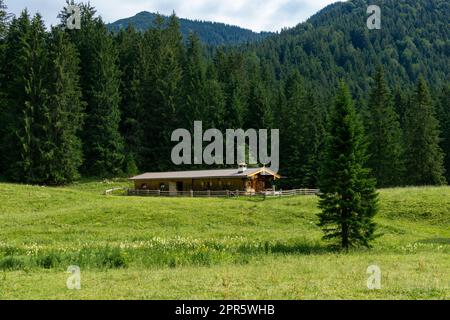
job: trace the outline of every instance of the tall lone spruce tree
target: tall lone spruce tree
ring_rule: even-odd
[[[376,237],[375,232],[376,226],[373,219],[377,211],[377,205],[378,195],[375,189],[375,180],[368,177],[370,171],[363,166],[367,160],[365,140],[362,127],[358,118],[349,92],[345,84],[341,83],[340,88],[335,100],[334,107],[331,112],[327,138],[320,168],[320,179],[319,184],[321,191],[319,206],[322,211],[319,215],[319,225],[325,233],[324,239],[338,241],[340,248],[347,250],[351,247],[363,245],[370,248],[370,242]]]
[[[440,136],[439,123],[436,117],[432,101],[425,80],[420,78],[417,85],[416,91],[412,99],[411,104],[406,113],[405,120],[406,167],[407,173],[407,183],[411,185],[441,185],[445,183],[444,172],[444,155],[442,150],[439,145],[441,141]]]

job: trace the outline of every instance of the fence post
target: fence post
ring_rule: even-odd
[[[207,192],[207,196],[210,197],[211,196],[211,192],[209,189]]]
[[[230,197],[230,191],[228,190],[226,190],[226,193],[227,197]]]

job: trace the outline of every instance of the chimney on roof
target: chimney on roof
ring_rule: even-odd
[[[239,166],[238,173],[242,173],[246,171],[247,169],[247,164],[245,163],[240,163]]]

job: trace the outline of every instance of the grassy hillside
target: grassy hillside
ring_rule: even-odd
[[[37,298],[116,298],[159,299],[178,298],[250,299],[393,298],[403,299],[426,298],[450,299],[450,187],[381,190],[381,211],[377,219],[383,236],[377,240],[372,250],[356,250],[345,254],[330,251],[321,240],[321,230],[316,226],[317,198],[308,196],[282,199],[189,199],[145,198],[101,195],[104,190],[123,183],[103,183],[87,182],[64,188],[50,188],[0,184],[0,299]],[[366,286],[366,268],[373,263],[379,265],[383,274],[381,291],[369,291]],[[82,274],[82,291],[71,291],[66,288],[67,267],[74,264],[80,266]]]

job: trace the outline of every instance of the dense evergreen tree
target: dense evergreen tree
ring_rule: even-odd
[[[384,72],[382,68],[379,68],[375,76],[375,82],[369,97],[366,119],[366,131],[368,139],[368,149],[369,157],[368,166],[370,167],[379,187],[397,186],[401,184],[404,165],[402,161],[403,152],[402,147],[402,133],[397,114],[394,108],[391,95],[384,78]]]
[[[38,183],[45,180],[48,173],[46,166],[52,150],[47,143],[49,108],[48,77],[48,69],[49,65],[47,48],[46,44],[47,38],[44,23],[41,16],[37,15],[31,20],[30,41],[26,49],[26,53],[25,58],[28,62],[28,75],[22,75],[25,79],[25,92],[26,98],[23,113],[22,123],[18,131],[20,146],[21,159],[19,163],[22,173],[23,180],[32,183]]]
[[[81,5],[82,11],[81,30],[69,30],[68,33],[80,54],[81,64],[81,81],[83,96],[83,100],[87,103],[84,130],[82,136],[85,160],[83,166],[84,173],[99,177],[119,175],[123,170],[124,152],[123,139],[119,133],[120,117],[119,105],[120,101],[120,72],[118,66],[118,54],[111,36],[108,32],[102,20],[95,17],[95,10],[88,5]]]
[[[61,184],[73,181],[78,175],[78,168],[81,164],[81,144],[77,136],[80,126],[82,114],[78,84],[78,62],[76,52],[61,32],[55,29],[50,38],[46,32],[40,15],[36,15],[31,22],[26,11],[12,22],[11,30],[6,40],[8,49],[4,56],[8,60],[3,67],[5,78],[3,89],[9,106],[4,115],[6,132],[2,144],[6,150],[3,157],[6,176],[13,180],[31,183]]]
[[[142,36],[132,26],[125,30],[121,30],[116,37],[116,41],[119,53],[119,65],[121,72],[121,83],[120,88],[121,98],[120,109],[121,115],[120,132],[124,138],[125,154],[125,162],[124,171],[130,175],[136,174],[138,171],[137,164],[139,160],[139,151],[141,142],[143,139],[143,128],[141,119],[143,115],[139,102],[139,90],[140,84],[138,76],[139,68],[139,52],[142,40]]]
[[[46,131],[46,117],[48,110],[47,73],[48,62],[46,48],[46,35],[41,17],[37,15],[31,22],[28,14],[25,10],[19,18],[13,20],[6,41],[5,62],[2,68],[3,79],[2,88],[6,108],[2,116],[5,129],[1,144],[3,149],[2,160],[6,176],[12,180],[35,183],[41,181],[45,175],[45,165],[46,151],[44,147]]]
[[[450,182],[450,86],[448,83],[443,89],[440,95],[438,103],[438,116],[440,121],[442,132],[442,138],[441,147],[445,154],[444,164],[447,182]]]
[[[246,102],[247,108],[244,121],[245,128],[260,129],[272,128],[274,123],[273,109],[271,95],[271,89],[267,82],[263,77],[262,68],[260,64],[260,60],[254,53],[246,59],[248,83],[247,101]]]
[[[139,73],[139,101],[143,114],[142,118],[144,135],[141,147],[139,169],[156,171],[169,169],[172,165],[170,160],[171,148],[171,134],[178,126],[180,122],[176,117],[178,108],[182,103],[182,68],[183,48],[181,36],[174,16],[168,28],[163,28],[163,22],[161,17],[156,23],[157,27],[146,32],[142,44],[139,63],[141,67]]]
[[[5,42],[6,46],[1,65],[1,79],[2,107],[0,121],[0,144],[1,148],[0,159],[0,166],[3,175],[12,180],[20,180],[20,168],[17,163],[20,157],[17,132],[19,128],[25,103],[25,80],[22,76],[27,73],[27,63],[26,59],[27,49],[27,45],[30,40],[31,21],[28,14],[25,10],[19,17],[12,20]]]
[[[246,125],[245,126],[246,128],[259,129],[273,128],[273,116],[271,102],[267,90],[262,82],[257,80],[256,81],[254,77],[250,82],[249,93],[248,92],[247,104],[248,108],[247,115],[245,121]]]
[[[3,168],[2,172],[11,180],[31,183],[60,184],[70,182],[78,177],[78,168],[81,163],[81,144],[78,137],[82,115],[78,84],[78,63],[76,51],[57,29],[50,35],[46,33],[42,19],[38,14],[31,22],[28,13],[24,11],[19,18],[12,20],[11,28],[5,40],[6,49],[1,69],[2,73],[1,91],[6,105],[8,106],[0,116],[0,121],[5,131],[1,138],[0,145],[3,150],[0,162]]]
[[[10,13],[9,15],[7,11],[7,7],[5,4],[3,0],[0,0],[0,40],[2,41],[6,35],[8,26],[8,21],[10,17]]]
[[[189,36],[186,53],[186,57],[183,70],[183,85],[185,101],[182,107],[177,109],[178,117],[181,126],[185,128],[191,128],[195,120],[196,121],[204,120],[204,125],[209,125],[205,108],[206,106],[206,68],[203,57],[203,50],[199,39],[197,35],[191,33]]]
[[[294,72],[289,78],[286,83],[284,94],[280,98],[284,100],[280,103],[278,119],[279,123],[281,140],[280,145],[280,154],[284,155],[280,158],[280,165],[283,175],[287,177],[282,182],[282,188],[290,188],[296,185],[300,186],[302,178],[301,173],[301,167],[303,163],[303,154],[299,147],[302,142],[302,138],[300,134],[300,127],[299,119],[302,111],[300,102],[305,94],[305,91],[298,72]]]
[[[245,79],[245,67],[243,54],[237,53],[226,53],[222,51],[218,51],[214,58],[214,62],[217,70],[217,77],[222,86],[225,99],[224,124],[226,128],[244,128],[244,117],[248,108],[246,98],[247,82]]]
[[[7,119],[5,119],[6,108],[5,99],[5,88],[4,81],[6,80],[3,73],[4,69],[0,66],[0,155],[7,151],[3,149],[2,141],[6,133],[3,129],[6,129],[7,124],[2,122]],[[0,0],[0,63],[2,67],[6,61],[4,61],[5,39],[7,34],[8,22],[8,14],[6,11],[7,8],[3,0]],[[4,162],[2,160],[2,156],[0,156],[0,177],[1,179],[5,170],[4,166]]]
[[[317,183],[319,154],[322,146],[325,130],[324,125],[326,112],[317,101],[312,92],[306,88],[298,72],[293,72],[287,81],[285,91],[283,95],[287,102],[282,102],[279,112],[279,124],[281,136],[281,169],[282,173],[286,178],[282,185],[284,188],[307,187],[316,187]]]
[[[365,168],[366,152],[363,130],[354,108],[352,99],[346,86],[342,82],[331,112],[327,138],[320,170],[320,188],[322,192],[320,203],[321,212],[319,216],[320,221],[319,226],[323,228],[325,234],[324,239],[337,241],[343,249],[348,249],[353,246],[361,245],[369,247],[375,236],[375,224],[373,219],[377,211],[377,194],[375,190],[375,180],[368,177],[370,171]]]
[[[215,65],[211,63],[208,68],[207,73],[205,85],[205,99],[206,103],[205,107],[205,111],[208,121],[207,125],[211,128],[215,128],[219,129],[224,130],[226,129],[225,120],[225,113],[226,103],[222,85],[217,78],[217,74],[216,72]]]
[[[51,34],[49,50],[49,55],[50,63],[48,68],[49,74],[49,101],[48,113],[46,116],[47,138],[45,144],[47,151],[47,157],[45,167],[46,178],[41,181],[51,184],[63,184],[70,183],[79,177],[78,170],[82,163],[82,144],[79,136],[82,126],[84,106],[81,100],[82,94],[79,82],[79,63],[78,54],[75,48],[66,35],[59,28],[54,28]]]
[[[7,6],[5,5],[3,0],[0,0],[0,59],[3,59],[3,57],[5,46],[5,38],[7,34],[9,20],[10,16],[7,12]],[[1,77],[0,80],[1,82]]]
[[[399,118],[399,121],[401,129],[404,130],[405,124],[406,110],[408,110],[410,101],[409,91],[405,92],[405,90],[398,87],[396,89],[395,87],[393,102],[394,100],[394,107],[397,114]]]
[[[441,141],[439,127],[435,112],[428,88],[424,79],[420,78],[418,82],[416,90],[406,114],[405,123],[406,168],[407,174],[406,182],[411,185],[438,185],[444,183],[443,152],[439,145]]]
[[[327,113],[326,109],[317,99],[311,88],[307,93],[303,102],[304,105],[300,120],[300,127],[302,138],[302,142],[300,146],[303,153],[303,160],[301,172],[301,186],[307,188],[317,188],[318,184],[319,167],[320,157],[323,147],[326,129],[326,117]]]

